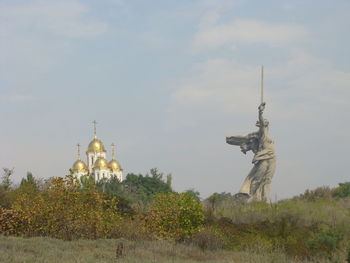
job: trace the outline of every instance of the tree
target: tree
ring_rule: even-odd
[[[2,179],[1,185],[2,185],[5,190],[7,190],[11,187],[12,183],[11,178],[10,180],[10,176],[14,173],[14,168],[11,169],[7,168],[3,168],[3,172],[4,172],[1,179]]]
[[[17,230],[15,234],[29,236],[49,236],[69,240],[77,238],[97,238],[102,237],[107,238],[112,236],[120,221],[121,217],[117,210],[117,199],[106,196],[95,188],[85,189],[81,189],[81,186],[75,178],[68,176],[65,178],[53,178],[48,188],[44,190],[33,193],[21,193],[13,204],[11,210],[20,217],[18,221],[24,221],[21,228]]]
[[[136,201],[141,201],[144,203],[149,203],[153,198],[156,194],[172,192],[170,185],[163,181],[163,173],[158,173],[158,169],[154,168],[150,170],[151,177],[148,173],[145,177],[141,174],[137,175],[132,173],[128,174],[125,179],[122,183],[123,187],[123,192],[130,197]]]
[[[334,196],[342,198],[349,197],[350,195],[350,182],[346,182],[344,183],[339,183],[339,185],[334,191]]]
[[[116,176],[114,176],[110,178],[109,179],[105,178],[96,182],[97,187],[103,192],[108,194],[117,195],[122,195],[122,184]]]
[[[202,203],[186,193],[168,193],[166,194],[159,194],[156,196],[147,219],[151,230],[158,237],[168,239],[183,240],[192,236],[199,231],[203,224],[204,220],[204,213]]]
[[[37,188],[37,182],[32,173],[31,172],[27,172],[26,178],[22,178],[20,185],[20,187],[28,187]]]
[[[220,204],[225,200],[226,200],[233,196],[229,193],[223,192],[221,193],[215,193],[208,197],[206,200],[210,205],[210,208],[214,211],[217,207]]]
[[[0,191],[0,207],[9,208],[11,205],[12,201],[11,194],[12,190],[11,188],[12,182],[10,178],[11,176],[14,172],[14,168],[11,169],[7,168],[3,168],[3,175],[1,176]]]
[[[199,201],[201,200],[200,195],[201,194],[197,191],[194,191],[196,190],[192,188],[193,189],[189,189],[184,192],[185,193],[189,195],[195,199]]]

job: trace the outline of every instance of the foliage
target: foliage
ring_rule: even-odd
[[[310,249],[316,254],[320,254],[322,256],[327,257],[331,259],[333,254],[339,249],[341,248],[341,244],[345,237],[345,233],[344,233],[343,229],[325,226],[324,226],[322,230],[316,233],[309,239],[307,244]]]
[[[331,189],[331,188],[326,186],[315,188],[317,189],[311,190],[307,189],[304,193],[293,199],[299,199],[309,201],[315,201],[323,199],[331,200],[333,198],[345,198],[350,197],[350,182],[346,182],[344,183],[339,183],[339,186]]]
[[[19,211],[12,210],[0,208],[0,234],[9,235],[19,235],[25,231],[27,224],[27,219],[23,217],[23,214]]]
[[[345,182],[347,183],[339,183],[339,187],[334,190],[333,195],[336,197],[343,198],[350,197],[350,182]]]
[[[216,250],[221,249],[225,247],[223,238],[222,237],[218,231],[217,231],[213,228],[209,226],[210,227],[207,227],[202,229],[192,237],[189,241],[193,244],[199,247],[203,250]]]
[[[342,262],[346,259],[347,242],[349,245],[350,235],[350,227],[349,223],[350,219],[348,201],[340,199],[320,199],[315,201],[296,199],[283,200],[273,204],[262,203],[238,204],[233,202],[229,199],[220,204],[217,209],[212,220],[206,223],[220,235],[227,249],[252,249],[257,248],[270,251],[281,248],[289,255],[301,258],[327,258],[337,262]]]
[[[5,190],[7,190],[11,187],[12,183],[10,176],[11,178],[11,176],[14,172],[14,168],[11,169],[7,168],[3,168],[3,174],[1,180],[2,180],[1,185]]]
[[[203,205],[196,199],[185,193],[177,194],[179,193],[168,193],[166,194],[159,194],[156,196],[147,218],[150,227],[155,235],[160,238],[168,238],[178,240],[182,240],[191,236],[200,230],[204,221]]]
[[[140,175],[142,174],[137,175],[132,173],[128,174],[125,179],[122,183],[123,187],[123,194],[133,201],[141,201],[146,204],[152,201],[154,196],[160,193],[168,193],[172,191],[170,184],[163,181],[163,174],[158,172],[156,168],[150,170],[151,176],[147,174],[146,176]]]
[[[229,199],[233,197],[232,196],[230,193],[223,192],[221,193],[215,193],[210,196],[206,199],[206,203],[210,206],[208,208],[212,210],[213,211],[215,211],[218,206],[224,201]]]
[[[311,190],[307,189],[305,192],[295,199],[298,199],[312,202],[324,199],[328,199],[328,200],[332,198],[332,190],[328,187],[322,186],[324,187],[319,187],[313,190]]]
[[[123,193],[123,186],[122,184],[116,176],[113,177],[109,179],[105,178],[95,183],[97,184],[96,185],[100,191],[108,194],[115,195],[122,195]],[[92,184],[94,184],[93,178],[92,180]]]
[[[0,207],[8,208],[10,207],[12,202],[11,197],[11,190],[12,183],[11,178],[10,178],[14,171],[14,169],[4,168],[3,169],[3,175],[1,176],[0,191]]]
[[[199,201],[201,200],[200,196],[200,192],[199,192],[192,188],[193,189],[189,189],[184,192],[185,193],[189,195],[195,199]]]
[[[44,191],[30,194],[24,193],[19,196],[12,206],[12,209],[6,212],[11,213],[17,216],[15,223],[19,220],[24,222],[25,228],[18,228],[14,227],[17,235],[32,236],[49,236],[69,240],[77,238],[87,238],[108,237],[112,235],[113,229],[118,223],[120,216],[116,210],[116,198],[106,199],[103,194],[93,188],[86,191],[78,191],[80,185],[76,183],[73,178],[54,178],[49,188]]]
[[[268,204],[264,202],[240,203],[229,193],[215,193],[201,203],[198,192],[193,189],[188,190],[183,193],[175,193],[171,188],[171,174],[163,181],[164,174],[153,168],[147,176],[132,174],[128,174],[125,181],[121,182],[116,178],[95,182],[91,176],[82,177],[79,181],[70,175],[64,178],[51,178],[47,180],[37,180],[29,171],[18,187],[14,187],[10,179],[13,170],[7,169],[0,185],[0,234],[18,236],[46,236],[69,240],[80,238],[89,239],[123,237],[129,240],[143,241],[155,238],[182,241],[188,246],[195,246],[201,249],[194,253],[206,253],[207,250],[218,251],[222,248],[235,251],[253,251],[257,254],[277,255],[281,253],[301,260],[313,258],[318,262],[341,262],[350,261],[350,183],[341,183],[337,188],[321,187],[314,190],[309,190],[297,197]],[[279,257],[277,261],[272,260],[268,262],[282,262]]]

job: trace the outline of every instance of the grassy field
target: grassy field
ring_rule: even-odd
[[[337,188],[321,187],[292,198],[273,203],[255,202],[247,204],[239,202],[236,197],[226,193],[216,193],[203,202],[187,193],[158,193],[147,207],[143,202],[143,209],[138,209],[138,201],[128,201],[119,198],[117,194],[106,194],[94,186],[83,188],[70,178],[53,178],[49,187],[44,188],[33,183],[30,187],[11,188],[0,185],[0,220],[0,262],[193,262],[231,262],[278,263],[291,262],[350,263],[350,183],[341,183]],[[116,257],[117,244],[123,244],[122,256]],[[117,199],[122,203],[118,207]],[[167,242],[158,239],[173,240]]]
[[[189,245],[172,243],[163,241],[152,241],[132,242],[124,240],[103,239],[93,240],[64,241],[56,239],[40,237],[32,238],[25,238],[0,236],[0,262],[25,262],[29,263],[50,262],[82,262],[86,263],[91,262],[128,262],[132,263],[165,262],[179,262],[187,263],[194,262],[208,262],[219,263],[223,262],[252,263],[289,263],[306,262],[301,260],[287,258],[283,253],[278,251],[272,252],[251,251],[233,252],[223,250],[207,251],[203,251],[197,247]],[[116,256],[116,247],[121,241],[124,244],[123,255],[117,259]],[[306,261],[309,262],[321,262],[319,261]]]

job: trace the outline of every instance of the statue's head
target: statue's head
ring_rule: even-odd
[[[264,119],[263,122],[264,127],[268,127],[269,125],[269,121],[266,119]],[[257,128],[258,127],[260,127],[260,123],[258,120],[256,123]]]

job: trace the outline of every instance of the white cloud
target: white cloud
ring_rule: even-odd
[[[325,61],[306,54],[301,54],[282,65],[265,68],[265,98],[268,103],[269,110],[275,119],[286,119],[298,116],[305,118],[314,118],[313,111],[318,110],[321,105],[329,110],[348,106],[350,96],[350,72],[344,72],[333,68]],[[260,68],[237,65],[232,61],[226,59],[218,58],[208,60],[195,66],[193,75],[179,83],[172,95],[172,103],[169,111],[173,113],[180,112],[184,106],[203,110],[210,109],[219,113],[233,113],[240,115],[250,114],[260,101]],[[186,119],[186,113],[183,113],[182,119]]]
[[[265,44],[272,47],[278,47],[288,45],[292,43],[299,42],[308,37],[308,32],[304,26],[295,24],[271,23],[263,21],[254,20],[238,19],[226,24],[211,24],[206,21],[217,21],[217,14],[212,14],[211,16],[205,17],[204,22],[201,22],[198,32],[194,35],[193,46],[196,51],[213,48],[217,48],[223,46],[234,46],[246,44],[254,44],[258,43]]]
[[[46,32],[55,35],[66,37],[78,38],[81,37],[94,37],[105,33],[107,29],[107,24],[88,17],[88,8],[84,5],[77,1],[38,1],[15,5],[1,5],[1,13],[2,21],[1,34],[5,36],[19,30],[25,32],[32,32],[36,30]]]
[[[3,88],[14,93],[21,93],[22,90],[36,90],[49,74],[53,72],[52,69],[63,64],[66,60],[70,58],[76,47],[77,39],[88,39],[95,38],[106,32],[107,28],[107,24],[92,17],[89,8],[82,2],[75,0],[69,1],[35,0],[33,1],[27,1],[0,3],[0,40],[1,44],[0,55],[0,81],[4,83]],[[7,99],[10,101],[23,101],[27,96],[22,97],[17,95]]]
[[[183,104],[187,104],[195,106],[210,107],[214,107],[219,110],[231,112],[243,112],[248,109],[250,104],[249,101],[258,101],[259,91],[257,77],[257,68],[247,67],[244,68],[240,67],[231,61],[219,58],[217,59],[211,59],[195,66],[195,75],[183,82],[176,90],[173,94],[174,103]]]

